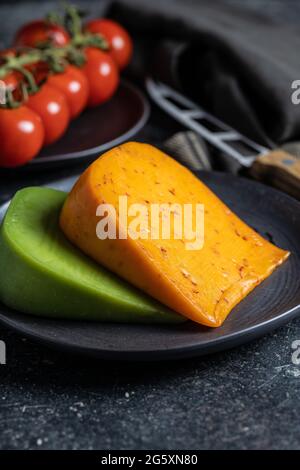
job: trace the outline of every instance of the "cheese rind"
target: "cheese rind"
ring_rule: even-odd
[[[238,303],[288,257],[289,253],[275,246],[263,238],[236,216],[218,197],[187,169],[159,150],[149,145],[131,142],[112,149],[93,163],[78,180],[65,202],[60,218],[60,225],[67,237],[82,250],[94,259],[177,312],[199,323],[214,327],[221,325],[234,306]],[[100,218],[96,216],[97,207],[104,203],[113,205],[116,209],[119,223],[119,195],[128,197],[128,205],[139,203],[148,205],[155,204],[203,204],[205,231],[203,248],[199,250],[187,250],[185,238],[174,239],[174,231],[170,240],[162,239],[128,239],[100,240],[96,234],[96,228]]]

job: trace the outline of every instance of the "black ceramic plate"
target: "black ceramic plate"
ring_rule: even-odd
[[[154,326],[108,324],[41,319],[16,312],[0,304],[0,321],[22,333],[52,346],[68,349],[69,351],[94,355],[102,358],[128,360],[148,360],[167,359],[203,355],[235,346],[267,333],[295,317],[300,311],[300,203],[284,194],[259,183],[225,174],[200,172],[199,176],[208,186],[220,196],[225,203],[248,223],[264,236],[279,246],[292,252],[291,257],[265,281],[247,296],[232,312],[220,328],[212,329],[190,322],[175,326]],[[63,180],[51,186],[68,191],[73,183],[72,179]],[[0,216],[5,213],[6,206],[2,206]]]
[[[110,148],[121,143],[135,135],[145,124],[149,116],[149,104],[145,97],[135,86],[124,81],[122,81],[117,92],[111,100],[104,104],[95,108],[86,109],[79,117],[72,122],[64,136],[55,143],[43,149],[38,156],[28,163],[24,168],[28,169],[60,166],[83,161],[88,162]]]

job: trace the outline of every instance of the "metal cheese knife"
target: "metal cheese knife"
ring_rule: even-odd
[[[236,160],[241,166],[245,167],[251,176],[255,178],[266,182],[274,186],[299,199],[300,199],[300,159],[281,149],[270,149],[260,145],[246,137],[203,109],[197,104],[165,84],[148,77],[146,81],[146,88],[153,101],[176,120],[186,127],[199,135],[212,145],[230,157]]]

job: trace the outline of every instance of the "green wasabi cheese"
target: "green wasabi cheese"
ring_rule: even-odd
[[[39,316],[72,319],[94,320],[103,322],[144,323],[176,323],[184,321],[184,318],[178,315],[122,280],[84,255],[66,239],[59,227],[58,220],[60,211],[66,197],[66,193],[52,189],[33,187],[20,190],[12,199],[0,229],[0,300],[8,306],[19,311]]]

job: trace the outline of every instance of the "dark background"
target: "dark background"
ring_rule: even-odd
[[[5,449],[196,449],[300,448],[300,366],[293,365],[291,358],[293,341],[300,338],[300,318],[274,333],[243,347],[205,358],[165,363],[127,364],[108,363],[75,357],[40,346],[0,326],[0,338],[7,343],[7,365],[0,365],[0,448]],[[0,16],[1,20],[0,39],[1,46],[8,45],[15,29],[24,22],[41,16],[54,7],[55,2],[15,2],[0,2]],[[290,24],[294,28],[300,28],[300,1],[274,0],[225,1],[249,9],[254,9]],[[5,200],[20,186],[51,180],[56,175],[48,174],[0,176],[0,199]],[[143,131],[143,137],[153,141],[170,132],[170,121],[157,119]],[[91,13],[99,14],[107,1],[75,1],[76,4],[89,6]],[[60,175],[70,174],[70,170],[63,170]],[[167,128],[161,129],[162,121]]]
[[[32,1],[16,0],[12,1],[4,0],[0,0],[1,13],[0,45],[8,44],[16,28],[26,21],[40,17],[57,5],[61,5],[59,1],[44,1],[38,0]],[[299,0],[218,0],[219,2],[228,4],[237,5],[243,8],[260,12],[272,17],[288,23],[292,26],[300,26],[300,4]],[[105,10],[106,6],[110,3],[110,0],[73,0],[73,4],[84,6],[90,11],[91,16]],[[162,0],[163,2],[171,5],[173,0]],[[152,0],[140,0],[142,4]],[[201,3],[201,0],[193,0],[197,3]],[[218,3],[214,0],[211,0],[211,3]]]

